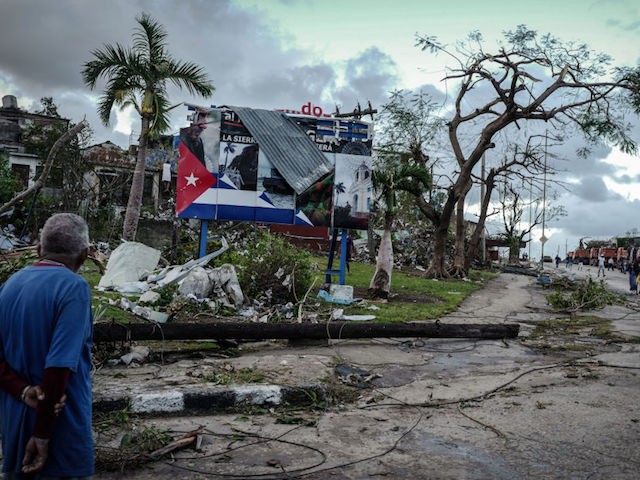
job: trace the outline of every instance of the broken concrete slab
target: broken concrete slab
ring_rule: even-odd
[[[187,296],[191,294],[200,299],[209,297],[213,287],[213,284],[207,271],[202,266],[197,266],[189,271],[185,278],[180,281],[178,290],[180,294]]]
[[[129,282],[136,282],[145,278],[157,268],[161,253],[160,251],[137,242],[123,242],[110,255],[105,273],[100,280],[98,287],[105,288],[112,288],[117,287]]]
[[[234,266],[230,264],[224,264],[224,265],[209,271],[209,277],[213,284],[214,297],[220,298],[222,296],[231,303],[231,305],[237,308],[241,307],[245,302],[245,298],[238,280],[236,271]]]

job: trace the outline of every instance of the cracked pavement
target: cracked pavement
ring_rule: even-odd
[[[595,338],[587,331],[571,336],[558,336],[544,348],[529,339],[537,323],[549,323],[568,316],[551,311],[543,297],[547,292],[535,283],[535,278],[503,273],[484,288],[467,298],[457,311],[439,320],[444,323],[521,323],[520,338],[503,341],[466,339],[392,339],[336,340],[313,345],[288,345],[284,342],[266,342],[246,348],[238,358],[190,360],[163,366],[148,365],[116,375],[104,368],[95,375],[95,396],[116,388],[140,391],[180,387],[201,388],[210,362],[224,361],[236,368],[256,366],[265,372],[269,383],[291,386],[324,383],[334,377],[334,365],[341,363],[364,369],[372,374],[365,388],[339,387],[354,396],[355,400],[296,410],[260,409],[231,413],[227,411],[140,417],[139,424],[178,434],[204,426],[200,450],[187,449],[175,452],[170,458],[147,464],[144,468],[96,474],[95,479],[143,479],[176,477],[185,479],[250,478],[362,479],[373,478],[450,479],[636,479],[640,461],[640,343],[640,314],[635,296],[626,304],[588,313],[611,321],[615,335],[609,338]],[[624,289],[624,275],[608,277],[608,283]],[[98,433],[96,442],[106,448],[113,440]]]

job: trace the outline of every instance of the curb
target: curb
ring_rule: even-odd
[[[321,385],[309,385],[291,386],[279,385],[247,384],[249,385],[222,386],[198,388],[190,387],[181,390],[173,389],[116,397],[105,397],[94,399],[93,406],[94,412],[105,413],[127,409],[133,413],[151,415],[155,414],[170,415],[179,415],[187,413],[206,413],[210,414],[231,412],[249,407],[265,407],[286,406],[309,407],[325,401],[329,397],[325,388]]]

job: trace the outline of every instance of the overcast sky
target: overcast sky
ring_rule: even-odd
[[[478,29],[491,46],[504,30],[514,29],[519,24],[569,40],[583,41],[595,49],[611,55],[617,65],[637,65],[640,60],[640,4],[634,0],[493,1],[459,0],[453,2],[425,0],[101,0],[0,0],[0,96],[15,95],[21,108],[32,110],[39,108],[39,98],[52,95],[61,115],[77,122],[86,117],[95,132],[94,143],[110,140],[124,147],[136,141],[138,124],[133,114],[114,111],[109,127],[104,127],[97,118],[95,103],[100,91],[91,92],[83,85],[80,71],[94,49],[117,42],[130,46],[136,15],[145,10],[168,30],[169,51],[178,59],[196,62],[205,68],[217,89],[211,99],[193,98],[185,92],[171,90],[171,101],[208,105],[232,105],[272,109],[298,109],[308,102],[331,113],[337,104],[343,111],[352,110],[358,102],[380,108],[392,89],[421,89],[441,95],[451,94],[456,85],[441,82],[446,72],[445,58],[422,52],[415,46],[415,34],[434,36],[448,45]],[[545,254],[565,253],[565,245],[572,251],[580,237],[607,238],[640,228],[640,158],[626,156],[614,149],[600,146],[587,159],[577,158],[574,150],[580,146],[580,139],[569,139],[550,155],[558,160],[572,191],[559,193],[569,215],[546,226]],[[178,107],[172,119],[174,132],[186,124],[186,108]],[[540,243],[535,241],[531,255],[539,255]],[[636,127],[634,140],[640,141],[640,130]]]

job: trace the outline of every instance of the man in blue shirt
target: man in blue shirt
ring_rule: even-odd
[[[2,429],[3,471],[7,479],[22,478],[22,474],[40,473],[44,477],[60,477],[91,478],[94,472],[94,460],[92,431],[91,348],[93,330],[90,287],[77,272],[87,257],[89,244],[87,224],[76,214],[62,213],[49,217],[42,230],[38,250],[40,261],[13,274],[0,288],[0,424]],[[66,404],[57,417],[55,405],[66,393]],[[45,397],[36,403],[33,398],[40,391]]]

